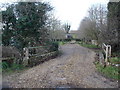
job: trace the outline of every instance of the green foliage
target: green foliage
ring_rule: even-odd
[[[75,39],[75,41],[80,42],[82,40],[80,39]]]
[[[108,45],[109,43],[112,47],[112,50],[113,52],[120,51],[120,47],[119,49],[120,45],[120,2],[109,2],[108,5],[108,26],[107,24],[108,28],[107,33],[106,37],[108,38],[106,38]]]
[[[66,42],[61,41],[57,43],[59,43],[59,45],[64,45]]]
[[[14,29],[11,29],[15,27],[16,20],[15,16],[13,12],[13,9],[14,5],[13,4],[9,7],[8,7],[6,11],[2,11],[2,21],[5,25],[3,27],[3,36],[2,34],[3,41],[2,41],[4,45],[9,45],[9,43],[11,36],[13,36],[15,32]],[[13,31],[14,31],[14,32],[13,33]]]
[[[108,66],[104,67],[104,66],[98,63],[97,65],[96,63],[96,67],[98,71],[102,73],[106,76],[111,78],[114,79],[120,80],[120,76],[119,73],[120,71],[118,67]]]
[[[58,51],[59,43],[58,42],[48,41],[46,43],[46,48],[49,52]]]
[[[84,47],[91,48],[101,48],[99,46],[91,44],[88,44],[81,42],[79,44]]]
[[[71,39],[64,39],[64,43],[65,42],[71,41]]]
[[[5,62],[1,62],[0,65],[0,69],[1,67],[2,71],[9,71],[14,70],[12,71],[16,70],[20,70],[24,68],[24,66],[20,64],[16,64],[14,63],[10,65],[9,63]]]
[[[9,64],[6,62],[2,62],[1,61],[0,66],[2,69],[5,69],[9,68]]]
[[[120,65],[120,57],[112,57],[112,59],[111,57],[109,61],[112,63],[118,64],[119,63]]]
[[[57,43],[59,42],[51,42],[50,52],[51,51],[58,51],[59,44]]]
[[[52,8],[49,4],[40,2],[16,2],[18,3],[14,3],[8,6],[5,11],[2,11],[2,15],[3,19],[2,19],[4,24],[3,29],[3,45],[8,46],[8,45],[12,45],[20,49],[21,48],[29,46],[34,46],[39,44],[43,44],[48,37],[47,38],[48,32],[47,34],[48,30],[46,28],[46,22],[48,18],[47,12],[51,11],[52,9]]]
[[[24,66],[22,65],[13,63],[10,68],[13,70],[19,70],[24,68]]]
[[[114,57],[120,57],[120,52],[118,50],[117,52],[113,52],[112,55]]]

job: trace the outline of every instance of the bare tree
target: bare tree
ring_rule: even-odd
[[[64,25],[61,24],[60,20],[56,19],[54,16],[50,16],[48,22],[48,26],[47,27],[49,30],[49,37],[52,39],[64,39],[65,37]]]
[[[79,27],[80,35],[82,35],[82,38],[91,39],[91,40],[94,39],[99,41],[99,43],[102,43],[104,39],[105,38],[101,38],[104,37],[104,32],[106,31],[107,23],[107,10],[105,6],[100,4],[101,5],[94,5],[89,8],[88,12],[88,16],[83,19]]]
[[[104,42],[104,39],[106,35],[105,34],[107,27],[107,9],[105,5],[103,5],[99,4],[99,5],[94,6],[96,5],[94,5],[90,8],[88,12],[90,20],[96,23],[96,30],[98,30],[98,40],[100,43]]]
[[[98,39],[97,35],[98,37],[96,27],[96,23],[92,21],[87,17],[85,17],[82,21],[80,27],[79,28],[80,32],[79,33],[81,38],[84,38],[88,40],[89,38],[89,40],[93,39],[97,40]]]

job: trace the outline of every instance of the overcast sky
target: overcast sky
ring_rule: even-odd
[[[99,4],[99,3],[107,5],[107,4],[109,0],[42,0],[45,1],[50,2],[52,6],[53,6],[55,10],[54,9],[54,13],[56,17],[57,18],[63,22],[69,22],[71,25],[71,30],[77,30],[78,27],[81,21],[87,14],[88,9],[91,5],[95,4]],[[19,0],[0,0],[0,2],[6,2],[17,1]]]
[[[80,22],[87,14],[87,12],[90,6],[94,4],[99,4],[99,3],[107,5],[107,4],[109,0],[43,0],[46,1],[50,1],[51,3],[55,8],[55,16],[59,19],[64,22],[70,22],[71,26],[71,30],[77,30],[78,26],[79,26]]]

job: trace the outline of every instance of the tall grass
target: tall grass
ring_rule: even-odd
[[[10,65],[9,63],[5,62],[1,62],[0,65],[1,70],[3,73],[6,72],[13,72],[18,70],[22,70],[26,67],[20,64],[16,64],[14,63]]]

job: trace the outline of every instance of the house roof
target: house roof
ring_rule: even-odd
[[[71,30],[70,33],[78,33],[78,30]]]

